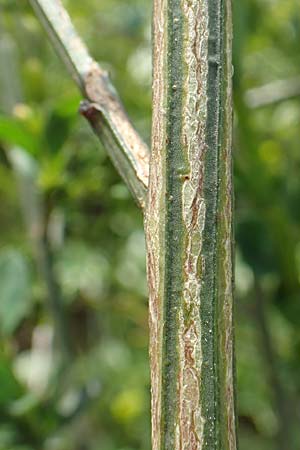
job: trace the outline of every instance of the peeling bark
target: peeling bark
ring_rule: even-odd
[[[150,165],[150,182],[145,220],[150,298],[150,344],[152,407],[152,450],[236,450],[236,439],[234,397],[233,309],[232,226],[232,195],[231,150],[232,106],[231,83],[232,74],[231,55],[231,0],[154,0],[153,41],[154,68],[152,150]]]

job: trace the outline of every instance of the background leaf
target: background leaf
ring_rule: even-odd
[[[17,251],[12,249],[3,251],[0,254],[0,316],[1,328],[4,334],[11,334],[20,323],[22,319],[28,315],[32,306],[30,294],[30,280],[28,267],[26,259]]]

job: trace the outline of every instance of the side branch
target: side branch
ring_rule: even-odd
[[[80,107],[80,112],[87,118],[95,132],[102,142],[115,166],[132,193],[139,206],[144,208],[148,183],[149,161],[149,153],[148,148],[132,125],[115,90],[110,81],[107,73],[90,56],[87,49],[77,34],[69,16],[60,0],[29,0],[37,16],[47,32],[53,44],[65,65],[84,96],[89,100]]]

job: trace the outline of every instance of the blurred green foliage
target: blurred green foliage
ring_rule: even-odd
[[[0,450],[150,450],[150,441],[147,297],[142,217],[97,140],[77,112],[80,96],[52,49],[26,1],[2,0],[0,4],[0,216],[1,226],[0,249]],[[300,180],[300,93],[291,97],[283,94],[281,99],[267,104],[262,91],[252,90],[280,79],[286,89],[300,73],[300,10],[296,0],[248,0],[234,3],[235,175],[236,221],[236,341],[240,447],[244,450],[297,450],[300,446]],[[70,0],[64,2],[93,55],[108,69],[133,121],[145,139],[149,142],[151,113],[151,3],[144,0],[111,0],[76,2]],[[256,100],[262,105],[253,107]]]

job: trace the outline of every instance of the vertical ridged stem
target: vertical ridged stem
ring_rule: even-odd
[[[232,73],[231,56],[231,0],[154,0],[153,42],[153,59],[154,63],[152,148],[148,202],[145,218],[150,298],[150,345],[152,400],[152,450],[236,450],[236,434],[234,400],[233,310],[232,223],[232,164],[231,157],[232,107],[231,82]]]

